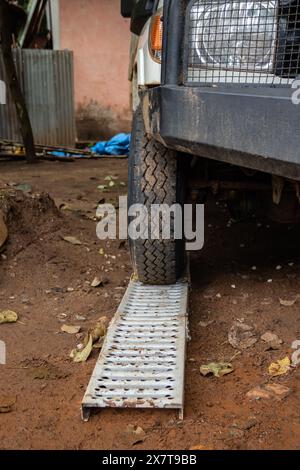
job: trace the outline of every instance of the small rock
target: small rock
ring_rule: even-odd
[[[202,328],[206,328],[215,322],[213,321],[215,320],[210,320],[212,321],[201,321],[197,324]]]
[[[84,321],[82,322],[86,321],[86,317],[80,315],[76,315],[75,317],[77,321]]]
[[[65,291],[65,289],[61,287],[53,287],[52,289],[51,287],[51,292],[55,294],[60,293],[64,293]]]
[[[197,362],[195,358],[189,358],[188,361],[192,363],[193,363]]]
[[[261,305],[266,305],[264,306],[271,305],[273,301],[271,298],[270,298],[265,298],[261,303]]]

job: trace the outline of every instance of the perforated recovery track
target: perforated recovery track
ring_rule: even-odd
[[[82,416],[85,421],[89,420],[90,409],[111,407],[118,408],[160,408],[179,409],[183,414],[184,394],[184,372],[187,329],[188,284],[185,280],[169,286],[148,286],[136,281],[132,281],[129,286],[115,316],[110,325],[107,336],[82,403]]]

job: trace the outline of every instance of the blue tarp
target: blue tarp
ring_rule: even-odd
[[[65,152],[66,151],[60,150],[62,151],[53,151],[48,154],[58,157],[62,157],[69,158],[69,157],[76,158],[87,158],[87,156],[83,154]]]
[[[112,156],[117,155],[128,155],[129,153],[131,138],[131,134],[120,133],[113,137],[110,141],[98,142],[95,146],[91,147],[90,151],[94,154],[101,155],[99,156],[110,155]],[[67,152],[63,150],[58,150],[56,151],[49,152],[49,154],[54,156],[61,157],[70,158],[68,157],[77,158],[87,158],[89,157],[85,154]]]
[[[95,146],[91,148],[92,153],[95,153],[99,155],[128,155],[130,146],[131,138],[131,134],[120,133],[113,137],[110,141],[104,142],[98,142]]]

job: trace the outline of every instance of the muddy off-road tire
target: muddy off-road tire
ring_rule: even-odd
[[[134,114],[131,150],[129,160],[129,206],[136,204],[142,204],[146,206],[150,215],[151,204],[166,204],[171,207],[175,203],[184,204],[184,172],[181,166],[181,158],[178,158],[177,152],[168,149],[152,138],[148,138],[146,134],[140,105]],[[185,245],[184,240],[174,240],[174,227],[171,227],[171,238],[167,240],[161,239],[154,240],[148,239],[129,240],[132,260],[135,273],[140,281],[146,284],[163,285],[175,283],[183,271],[185,260]],[[129,216],[129,223],[133,220]]]

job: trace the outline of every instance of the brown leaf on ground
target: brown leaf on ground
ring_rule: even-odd
[[[202,365],[200,368],[200,373],[204,376],[206,376],[212,374],[216,377],[218,378],[222,376],[227,375],[233,372],[234,370],[233,366],[229,363],[210,363],[206,365]]]
[[[10,323],[14,323],[18,321],[18,315],[14,312],[9,310],[5,310],[0,312],[0,326],[1,324]]]
[[[77,245],[82,245],[82,242],[75,237],[71,236],[65,236],[67,237],[63,237],[63,240],[71,244],[76,246]]]
[[[13,408],[16,403],[16,396],[6,396],[2,395],[4,396],[0,396],[0,414],[3,413],[8,413],[14,410],[13,409]]]
[[[270,399],[275,398],[279,400],[281,400],[285,398],[291,393],[291,389],[282,385],[278,384],[268,384],[264,386],[259,386],[249,391],[246,395],[247,398],[253,400],[266,399]]]
[[[103,287],[109,283],[109,282],[108,278],[102,277],[95,277],[91,284],[91,287],[95,288],[99,287]]]
[[[61,327],[61,331],[68,334],[72,335],[77,334],[80,332],[81,328],[80,326],[64,325]]]
[[[96,326],[91,330],[90,329],[90,333],[91,335],[93,340],[93,344],[100,340],[100,338],[105,337],[107,333],[108,322],[108,318],[106,317],[101,317],[97,322]]]
[[[128,446],[133,446],[138,444],[144,442],[146,438],[146,434],[142,427],[132,425],[128,425],[126,429],[122,432],[119,435],[119,437],[124,444]]]
[[[71,352],[70,356],[72,360],[76,363],[86,362],[88,359],[93,349],[93,340],[92,335],[88,335],[88,341],[85,347],[81,350],[75,349]]]
[[[288,300],[280,299],[280,305],[287,307],[291,307],[292,306],[297,302],[297,297],[296,299],[290,300]]]
[[[232,326],[228,334],[228,340],[230,344],[233,348],[241,350],[242,349],[247,349],[254,345],[257,341],[257,338],[255,337],[254,328],[241,322],[235,321]]]
[[[291,393],[291,389],[287,387],[280,384],[274,384],[276,383],[272,384],[269,384],[265,386],[265,389],[269,391],[279,399],[282,399],[286,397]]]
[[[83,349],[75,349],[71,352],[70,356],[74,362],[86,362],[91,354],[93,349],[101,349],[103,345],[104,339],[107,333],[108,321],[108,317],[101,317],[97,322],[96,326],[94,328],[90,329],[83,342]]]
[[[283,343],[282,339],[281,339],[275,334],[269,331],[263,335],[261,336],[261,340],[266,343],[269,349],[273,349],[275,350],[280,349],[280,348]]]
[[[253,400],[266,399],[270,399],[272,396],[271,392],[263,389],[262,387],[256,387],[248,392],[247,391],[246,397],[249,399]]]

